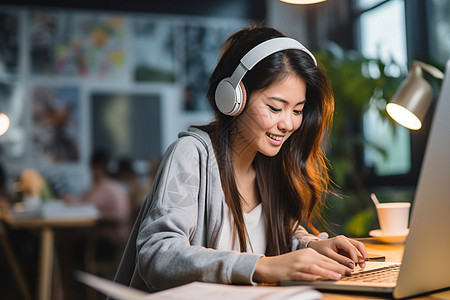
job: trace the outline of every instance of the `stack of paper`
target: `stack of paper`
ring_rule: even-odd
[[[98,210],[95,205],[91,204],[81,204],[69,205],[60,200],[52,200],[54,201],[44,202],[39,208],[32,210],[25,210],[22,205],[19,206],[17,205],[12,208],[9,213],[13,216],[17,218],[26,218],[41,217],[47,219],[62,219],[85,218],[98,218],[99,214]]]
[[[42,205],[41,210],[42,217],[48,219],[59,219],[82,218],[98,218],[99,213],[95,205],[91,204],[84,204],[68,205],[61,201],[52,201],[54,202],[49,202]]]

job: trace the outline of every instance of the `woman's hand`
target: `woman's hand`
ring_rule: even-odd
[[[355,240],[349,239],[344,236],[338,236],[333,238],[322,240],[314,240],[309,243],[308,247],[312,248],[318,252],[336,261],[345,266],[347,266],[352,269],[357,265],[363,268],[365,267],[365,261],[369,258],[366,250],[364,244]]]
[[[261,257],[256,266],[253,278],[254,281],[259,282],[273,283],[282,280],[303,280],[312,281],[321,278],[337,280],[343,275],[351,275],[352,269],[334,260],[319,253],[311,248],[306,248],[277,256],[267,257]]]

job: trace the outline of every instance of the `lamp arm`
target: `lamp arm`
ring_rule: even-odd
[[[439,79],[444,79],[444,73],[435,67],[424,63],[420,61],[413,61],[413,64],[415,64],[419,66],[426,71],[436,78]]]

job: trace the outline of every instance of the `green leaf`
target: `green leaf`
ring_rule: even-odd
[[[375,216],[375,211],[373,207],[369,207],[359,212],[355,215],[346,223],[345,227],[345,231],[346,235],[354,237],[362,237],[367,236],[370,229]]]

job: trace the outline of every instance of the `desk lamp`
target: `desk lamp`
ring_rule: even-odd
[[[390,103],[386,104],[386,111],[394,121],[409,129],[416,130],[421,128],[423,120],[430,105],[431,104],[433,95],[431,86],[422,76],[422,70],[426,71],[436,78],[443,79],[444,75],[441,71],[434,67],[419,61],[413,61],[407,77],[402,83],[394,95]]]
[[[4,113],[0,113],[0,136],[1,136],[7,132],[9,128],[10,122],[10,120],[8,116]]]

